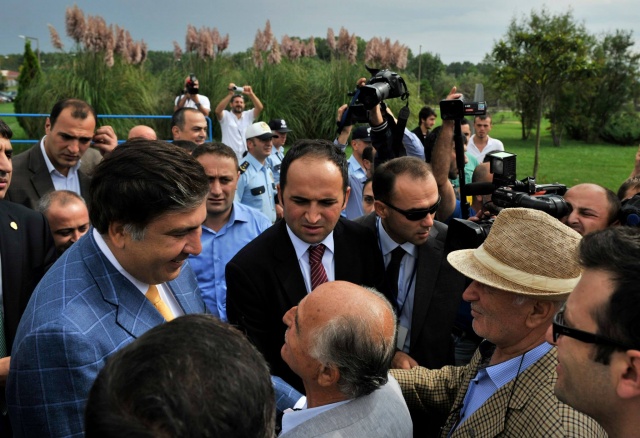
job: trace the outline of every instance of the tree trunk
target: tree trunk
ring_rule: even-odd
[[[543,115],[543,108],[544,98],[539,96],[538,107],[536,125],[535,152],[533,173],[533,177],[537,179],[537,175],[539,167],[539,155],[541,135],[541,122]]]

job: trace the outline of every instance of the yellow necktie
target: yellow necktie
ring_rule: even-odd
[[[153,304],[158,312],[163,316],[166,321],[171,321],[174,317],[170,309],[164,301],[162,301],[157,288],[156,285],[150,285],[148,290],[145,295],[148,300]]]

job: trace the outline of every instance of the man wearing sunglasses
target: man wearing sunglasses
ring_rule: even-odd
[[[558,357],[557,380],[554,393],[561,400],[598,421],[610,437],[640,437],[640,320],[638,316],[640,309],[640,229],[633,227],[614,227],[586,235],[581,241],[579,249],[580,262],[584,270],[581,278],[564,307],[555,316],[552,327],[547,331],[547,340],[557,345]]]
[[[558,400],[553,394],[557,362],[555,348],[544,340],[555,314],[580,279],[581,270],[575,255],[581,236],[546,213],[530,209],[512,208],[503,210],[497,217],[488,237],[479,248],[451,252],[447,258],[452,266],[473,281],[464,292],[463,299],[471,304],[474,332],[484,339],[469,365],[431,370],[417,366],[409,370],[391,370],[401,386],[409,407],[427,412],[431,410],[449,413],[440,437],[492,436],[525,437],[588,437],[605,436],[604,432],[595,421]],[[585,380],[593,377],[585,374]]]
[[[392,368],[408,369],[420,365],[429,368],[437,368],[454,363],[451,331],[465,283],[464,277],[454,270],[446,260],[446,246],[447,226],[433,219],[440,204],[440,197],[436,181],[428,164],[416,157],[400,157],[386,162],[375,169],[373,177],[374,212],[356,220],[374,231],[385,265],[385,288],[383,292],[396,309],[399,318],[397,343]],[[432,432],[436,431],[440,425],[437,420],[430,418],[428,428]],[[414,428],[422,431],[421,427],[414,418]]]

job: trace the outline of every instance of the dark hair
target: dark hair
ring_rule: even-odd
[[[4,138],[8,140],[12,139],[13,133],[11,129],[7,123],[5,123],[1,118],[0,121],[0,138]]]
[[[203,202],[209,190],[209,184],[203,168],[193,157],[183,150],[164,141],[157,140],[135,139],[118,146],[99,163],[90,184],[89,207],[90,221],[100,234],[106,234],[110,223],[119,221],[129,226],[133,239],[143,239],[144,230],[149,223],[165,213],[189,210],[197,207]]]
[[[632,189],[640,193],[640,175],[635,177],[631,177],[624,181],[618,190],[617,195],[618,199],[621,201],[625,199],[626,193],[628,190]]]
[[[184,129],[185,123],[185,113],[188,112],[201,113],[198,109],[187,107],[182,107],[174,112],[171,119],[171,128],[177,126],[180,130]]]
[[[233,160],[237,168],[238,166],[238,161],[237,156],[232,148],[222,143],[216,142],[207,142],[198,146],[193,150],[192,155],[195,158],[206,154],[210,154],[223,157],[229,158]]]
[[[86,437],[228,437],[267,438],[272,436],[275,425],[275,400],[268,367],[260,353],[238,330],[210,315],[193,314],[177,318],[170,322],[156,326],[109,358],[105,367],[101,370],[90,391],[85,414]]]
[[[362,154],[362,159],[365,160],[365,159],[369,161],[373,164],[374,160],[374,156],[373,152],[374,150],[372,146],[367,146],[363,149]]]
[[[348,182],[348,165],[346,155],[339,148],[329,141],[320,139],[302,139],[295,142],[295,143],[285,156],[281,164],[280,175],[280,188],[283,192],[286,185],[288,169],[292,162],[300,158],[307,157],[318,159],[323,159],[334,163],[341,172],[343,185],[343,193],[346,193]]]
[[[616,194],[612,190],[602,187],[605,191],[607,199],[607,202],[609,206],[609,212],[608,225],[610,225],[618,219],[621,206],[621,201]]]
[[[172,143],[174,145],[181,148],[189,153],[193,153],[193,151],[197,148],[198,144],[190,140],[173,140]]]
[[[419,180],[423,180],[432,175],[431,166],[418,158],[405,156],[390,160],[377,167],[374,172],[372,179],[372,187],[375,199],[383,201],[390,202],[394,193],[396,179],[399,175],[408,174],[412,179]]]
[[[67,108],[72,108],[71,118],[85,120],[90,114],[93,118],[96,127],[98,124],[97,115],[93,107],[86,102],[79,99],[70,98],[58,101],[53,107],[50,114],[49,119],[52,129],[62,111]]]
[[[68,190],[54,190],[43,195],[38,202],[37,209],[39,212],[46,216],[47,213],[52,204],[56,201],[60,202],[60,206],[63,207],[68,204],[75,201],[81,202],[82,204],[86,205],[84,198],[78,194],[72,191]]]
[[[474,118],[474,124],[477,119],[482,120],[490,119],[491,122],[492,118],[492,115],[488,112],[487,111],[485,115],[476,115]]]
[[[426,106],[420,110],[420,111],[418,115],[420,121],[426,119],[431,116],[437,116],[436,112],[430,107]]]
[[[592,315],[598,326],[598,333],[626,345],[634,346],[640,350],[640,228],[634,227],[621,226],[613,227],[587,234],[582,239],[579,246],[579,256],[581,265],[586,269],[603,271],[609,274],[614,289],[608,303],[594,310]],[[597,345],[596,350],[595,360],[604,364],[608,364],[612,353],[617,348],[611,346]]]
[[[244,102],[244,96],[241,94],[234,94],[231,99],[230,102],[233,103],[233,101],[237,98],[241,98]]]
[[[464,125],[468,125],[470,124],[468,119],[467,119],[463,117],[460,121],[461,126]]]

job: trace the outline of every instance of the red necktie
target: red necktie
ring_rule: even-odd
[[[316,289],[316,287],[328,281],[327,275],[322,262],[322,258],[326,248],[324,244],[320,244],[309,247],[309,260],[311,275],[311,289],[312,291]]]

